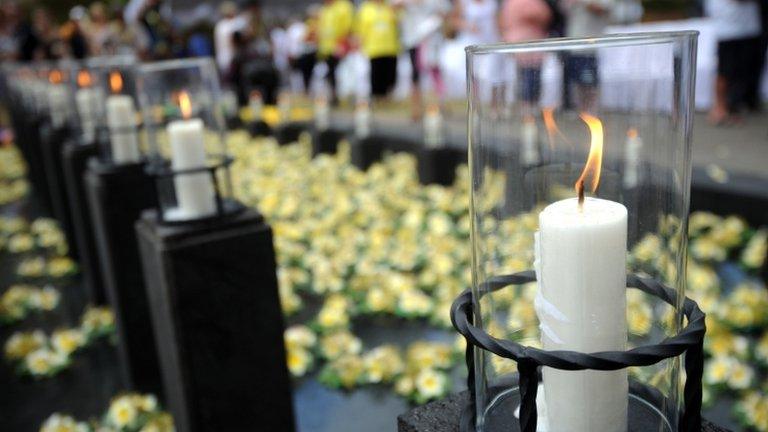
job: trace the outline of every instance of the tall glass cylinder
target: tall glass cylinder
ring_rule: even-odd
[[[587,353],[617,351],[657,343],[681,329],[684,292],[691,167],[690,147],[697,32],[619,35],[585,39],[559,39],[507,45],[472,46],[467,48],[473,273],[474,323],[492,336],[551,351],[563,350]],[[538,401],[539,424],[551,432],[677,431],[681,406],[680,358],[673,358],[650,366],[611,371],[565,371],[544,366]],[[475,352],[475,426],[478,431],[516,430],[519,402],[515,363],[478,348]],[[650,276],[678,293],[676,306],[626,286],[628,275]],[[532,270],[537,281],[489,291],[499,277]]]

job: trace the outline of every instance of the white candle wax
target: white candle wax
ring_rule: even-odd
[[[521,134],[521,160],[524,165],[534,165],[540,162],[537,144],[538,133],[535,121],[525,121],[522,123]]]
[[[280,117],[280,121],[285,122],[290,121],[291,113],[291,103],[290,96],[286,94],[281,94],[278,98],[278,110]]]
[[[327,101],[321,100],[323,101],[315,101],[315,125],[317,129],[321,131],[326,130],[330,127],[330,110]]]
[[[430,110],[425,114],[423,122],[425,144],[427,148],[435,148],[439,147],[443,144],[442,123],[442,117],[439,111],[434,111]]]
[[[626,309],[626,269],[627,209],[622,204],[602,199],[587,198],[580,209],[577,198],[559,201],[548,206],[539,214],[539,230],[536,235],[536,270],[539,290],[536,300],[536,308],[540,323],[543,348],[549,350],[569,350],[588,353],[600,351],[625,350],[627,338]],[[627,432],[628,379],[626,369],[615,371],[562,371],[546,367],[542,369],[550,432]]]
[[[370,122],[371,118],[370,109],[366,106],[362,107],[357,107],[354,114],[354,124],[355,136],[360,139],[368,137],[370,134]]]
[[[184,219],[200,217],[212,215],[216,211],[215,200],[215,194],[210,174],[201,172],[202,173],[181,174],[174,177],[174,184],[178,207],[173,216]],[[171,165],[174,170],[198,168],[206,165],[206,158],[204,144],[204,131],[203,122],[199,119],[191,119],[189,120],[178,120],[170,123],[167,128],[170,143],[172,158]]]
[[[253,121],[258,121],[262,120],[263,106],[263,102],[261,97],[251,97],[249,101],[249,106],[253,117]]]
[[[48,93],[50,110],[51,121],[54,127],[61,127],[65,125],[69,116],[70,105],[67,96],[67,90],[61,85],[52,85]]]
[[[107,124],[110,130],[110,144],[113,161],[118,164],[131,163],[137,163],[140,159],[140,155],[135,122],[135,109],[133,99],[128,95],[112,95],[107,98],[106,106],[107,120]]]
[[[87,144],[94,140],[97,119],[96,102],[97,95],[94,89],[89,87],[77,90],[75,97],[76,105],[80,119],[81,127],[84,139]]]
[[[637,186],[639,178],[638,165],[640,157],[640,152],[643,145],[642,139],[636,134],[629,134],[627,138],[625,150],[625,165],[623,181],[625,188],[630,189]]]

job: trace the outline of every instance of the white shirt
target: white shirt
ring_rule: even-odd
[[[236,32],[244,30],[248,24],[248,17],[244,15],[240,15],[232,18],[224,18],[217,22],[214,29],[214,33],[215,55],[217,64],[221,72],[227,72],[235,55],[235,49],[233,41],[233,36]]]
[[[430,35],[436,32],[441,28],[443,21],[443,16],[450,11],[451,5],[448,0],[404,0],[404,11],[401,16],[400,29],[401,38],[403,45],[407,48],[411,48],[415,47]]]
[[[567,12],[566,33],[567,37],[588,37],[601,35],[604,31],[605,27],[609,24],[615,3],[610,0],[574,0],[565,3],[565,8]],[[605,9],[604,13],[596,13],[588,9],[590,4],[601,7]]]
[[[714,20],[718,41],[724,41],[749,38],[754,37],[759,35],[761,31],[760,14],[758,2],[753,0],[707,0],[705,4],[706,14]]]

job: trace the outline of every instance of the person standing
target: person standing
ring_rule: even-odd
[[[711,123],[717,125],[740,122],[738,114],[747,100],[747,96],[755,63],[759,60],[755,52],[756,48],[760,45],[759,37],[761,32],[760,13],[758,2],[754,0],[708,0],[705,6],[708,15],[714,20],[718,41],[718,72],[715,85],[715,99],[708,118]]]
[[[238,13],[238,7],[233,1],[225,1],[219,7],[221,18],[216,24],[214,28],[214,42],[216,63],[223,76],[227,77],[230,73],[231,65],[236,53],[234,36],[236,32],[243,32],[246,28],[248,24],[248,19],[243,15]]]
[[[387,96],[394,87],[397,77],[397,59],[400,49],[397,14],[393,8],[383,0],[366,0],[362,4],[358,13],[357,24],[357,34],[362,52],[370,61],[370,70],[371,92],[374,98],[379,99]]]
[[[350,37],[353,29],[354,11],[352,3],[348,0],[326,0],[319,11],[318,22],[318,57],[326,63],[328,70],[326,78],[330,87],[332,95],[331,105],[338,105],[338,98],[336,80],[336,70],[341,60],[347,53],[349,49]]]
[[[597,58],[595,52],[583,52],[578,54],[568,55],[565,59],[565,85],[568,95],[575,96],[577,108],[581,111],[592,112],[595,107],[599,77]],[[566,37],[589,37],[601,35],[610,22],[613,4],[612,0],[565,0],[563,5],[566,13]]]
[[[544,0],[505,0],[503,4],[499,19],[499,27],[504,41],[511,43],[537,39],[542,39],[547,37],[552,17],[551,9]],[[538,104],[541,88],[541,70],[543,58],[540,54],[521,54],[514,56],[515,64],[522,84],[521,97],[526,111],[524,115],[532,115],[533,108]]]
[[[312,16],[316,15],[311,8],[308,11],[308,19],[304,21],[297,17],[293,19],[287,30],[289,41],[289,59],[292,69],[301,74],[304,93],[309,94],[314,67],[316,62],[317,50],[315,34],[316,18]]]
[[[394,4],[400,12],[400,34],[403,48],[408,51],[412,70],[411,75],[412,86],[411,91],[412,118],[416,120],[421,116],[422,106],[421,87],[421,72],[430,72],[438,98],[442,98],[443,86],[442,75],[438,65],[440,53],[443,43],[442,26],[452,7],[449,0],[402,0]]]

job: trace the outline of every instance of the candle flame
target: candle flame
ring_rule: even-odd
[[[77,76],[77,83],[79,87],[88,87],[92,85],[92,79],[90,73],[86,70],[80,70]]]
[[[638,132],[636,128],[633,127],[628,129],[627,134],[628,138],[635,138],[638,136]]]
[[[262,95],[261,94],[258,90],[255,90],[250,93],[249,98],[251,100],[260,100],[262,99]]]
[[[429,105],[428,105],[426,109],[426,114],[436,116],[440,114],[440,107],[438,104],[434,103]]]
[[[603,148],[603,124],[598,118],[583,112],[580,117],[587,125],[590,131],[591,140],[590,141],[590,148],[585,167],[580,176],[576,182],[575,187],[578,194],[580,205],[584,200],[584,182],[587,175],[591,175],[591,190],[593,193],[598,189],[601,171]]]
[[[110,73],[109,79],[110,83],[110,87],[113,93],[118,93],[122,91],[123,85],[123,80],[121,75],[119,71],[114,71]]]
[[[49,82],[53,84],[57,84],[61,83],[63,79],[63,75],[61,71],[57,70],[54,70],[49,73]]]
[[[550,108],[542,108],[542,116],[545,126],[547,133],[550,150],[554,150],[556,136],[560,137],[564,142],[570,143],[570,142],[561,131],[557,125],[554,115],[554,108],[548,107]]]
[[[188,94],[184,90],[178,94],[179,104],[183,118],[187,119],[191,117],[192,112],[192,108],[190,99]]]

